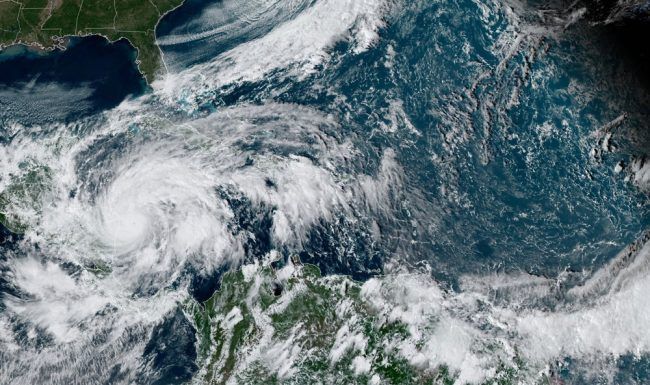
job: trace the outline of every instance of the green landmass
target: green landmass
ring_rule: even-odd
[[[24,44],[45,49],[61,48],[65,47],[67,37],[74,36],[102,35],[112,42],[126,38],[138,51],[137,62],[139,70],[150,83],[161,68],[161,52],[155,41],[155,26],[163,15],[181,4],[184,0],[0,0],[0,47],[16,44]]]
[[[274,268],[260,266],[248,279],[241,269],[225,274],[220,289],[203,304],[190,300],[185,304],[185,312],[193,322],[197,333],[201,382],[214,385],[230,383],[261,384],[392,384],[452,385],[459,382],[457,373],[444,365],[433,368],[415,367],[395,349],[395,344],[403,340],[413,338],[407,325],[399,321],[385,322],[386,317],[367,303],[361,294],[361,284],[343,276],[321,276],[317,267],[309,265],[299,265],[289,279],[281,281],[282,290],[278,291],[279,279]],[[505,363],[496,368],[493,376],[485,381],[482,385],[506,385],[520,383],[524,363],[518,362],[514,365]],[[353,334],[366,341],[360,346],[348,346],[335,355],[336,341],[349,339]],[[363,371],[354,371],[353,364],[356,357],[363,357],[370,367]],[[551,383],[543,376],[530,383],[541,384]],[[348,330],[347,337],[340,339],[343,330]]]
[[[22,233],[28,228],[15,213],[19,212],[26,216],[39,214],[42,208],[42,196],[48,189],[51,178],[51,170],[47,167],[25,162],[19,165],[24,174],[12,176],[11,180],[0,193],[0,223],[9,230],[17,234]]]

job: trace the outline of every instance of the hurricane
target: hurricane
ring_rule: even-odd
[[[84,57],[85,50],[123,55],[128,63],[137,55],[117,43],[81,39],[49,58],[26,50],[0,52],[0,67],[23,60],[37,68],[12,82],[0,76],[0,342],[0,382],[8,384],[420,384],[645,383],[650,341],[644,327],[650,318],[646,139],[648,89],[623,80],[634,78],[584,5],[494,0],[401,1],[397,0],[297,0],[215,1],[190,0],[160,17],[155,36],[163,68],[149,85],[142,80],[107,91],[112,83],[125,83],[136,72],[105,71],[102,80],[67,79],[42,63]]]

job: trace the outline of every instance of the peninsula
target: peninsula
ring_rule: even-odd
[[[126,38],[137,51],[137,64],[140,71],[149,83],[161,68],[162,63],[161,52],[155,41],[155,26],[164,15],[182,4],[184,0],[0,0],[0,48],[16,44],[22,44],[43,49],[65,48],[68,37],[77,36],[100,35],[112,42]]]

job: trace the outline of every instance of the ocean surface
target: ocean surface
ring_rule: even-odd
[[[18,46],[0,52],[0,211],[5,218],[0,255],[0,382],[9,384],[40,383],[203,383],[210,360],[200,352],[200,329],[187,304],[204,302],[220,288],[222,275],[273,259],[278,271],[297,262],[318,266],[323,277],[350,277],[373,305],[384,295],[425,318],[409,326],[414,348],[396,350],[421,373],[448,370],[457,383],[486,383],[499,371],[493,357],[509,357],[520,373],[510,383],[634,384],[648,381],[650,338],[645,331],[650,309],[645,290],[650,284],[644,238],[650,219],[643,165],[650,97],[598,27],[582,20],[582,10],[498,0],[392,1],[373,0],[189,1],[162,19],[156,32],[168,72],[148,86],[136,71],[134,50],[125,40],[110,44],[100,37],[74,38],[67,50],[44,53]],[[299,360],[293,356],[286,366],[262,365],[278,383],[307,383]],[[356,383],[396,383],[369,364],[367,370],[357,359],[352,365]],[[238,356],[230,383],[251,383],[244,374],[256,359],[248,349]],[[467,330],[462,338],[442,330]],[[390,297],[403,292],[424,294]]]
[[[83,38],[71,38],[68,49],[44,52],[20,45],[12,46],[0,53],[0,119],[4,122],[16,122],[28,125],[71,121],[112,108],[124,100],[144,93],[146,85],[135,66],[136,51],[124,40],[111,44],[101,37],[93,37]]]

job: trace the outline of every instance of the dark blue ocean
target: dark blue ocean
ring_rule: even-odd
[[[634,69],[617,60],[617,51],[602,30],[581,24],[558,36],[540,36],[524,41],[506,64],[488,48],[507,21],[494,15],[488,26],[480,13],[462,10],[473,9],[473,1],[407,5],[381,34],[381,40],[369,51],[359,55],[346,55],[347,46],[334,47],[333,63],[304,81],[277,79],[245,84],[216,94],[201,107],[208,111],[243,102],[276,101],[312,106],[345,121],[341,135],[351,138],[366,155],[359,167],[369,171],[376,167],[385,148],[393,148],[405,172],[411,198],[395,198],[395,217],[386,219],[381,231],[394,232],[393,241],[377,250],[365,243],[362,261],[334,255],[325,262],[319,250],[305,257],[327,271],[363,276],[380,267],[384,254],[398,252],[414,262],[429,261],[435,274],[452,279],[460,272],[494,270],[521,270],[550,277],[564,270],[597,269],[643,232],[649,221],[646,196],[613,170],[618,162],[627,163],[642,151],[643,133],[649,112],[644,102],[645,89],[635,86]],[[256,36],[236,32],[162,47],[170,62],[190,65],[218,55]],[[227,4],[192,0],[163,19],[158,28],[158,35],[201,33],[201,20],[211,10],[222,9],[228,22]],[[611,139],[612,151],[604,151],[597,131],[623,114],[630,114]],[[553,20],[533,20],[540,27],[554,28]],[[328,247],[326,237],[318,236],[317,250]],[[396,125],[394,132],[380,127]]]
[[[579,19],[574,23],[564,7],[518,3],[510,9],[526,27],[513,28],[507,12],[490,12],[491,8],[470,0],[454,0],[438,2],[406,2],[386,16],[375,43],[355,54],[351,40],[341,39],[327,48],[327,58],[305,76],[283,76],[281,67],[260,78],[215,87],[199,95],[196,110],[162,114],[171,121],[184,117],[205,118],[234,106],[274,104],[305,106],[339,123],[331,143],[350,143],[356,150],[335,170],[351,175],[381,175],[387,156],[399,165],[398,178],[387,179],[386,198],[380,211],[353,208],[354,217],[341,210],[311,226],[299,246],[285,246],[280,252],[318,266],[324,274],[345,274],[361,281],[401,268],[428,272],[446,289],[459,292],[461,276],[522,273],[552,279],[565,273],[572,285],[585,280],[643,234],[650,223],[647,190],[635,180],[630,164],[644,156],[650,114],[648,92],[637,80],[636,69],[620,60],[621,54],[604,29]],[[42,126],[105,120],[100,115],[129,100],[155,95],[157,85],[147,85],[135,66],[136,51],[125,41],[110,43],[99,37],[73,38],[65,51],[41,52],[20,46],[0,51],[0,142],[11,143],[18,127],[38,135]],[[241,20],[254,6],[225,1],[190,0],[163,18],[156,29],[165,61],[172,73],[203,64],[243,44],[262,37],[313,6],[316,1],[297,2],[288,11],[280,6]],[[144,351],[141,383],[174,384],[189,381],[197,371],[194,330],[179,309],[154,328]],[[232,209],[232,227],[256,235],[242,244],[248,262],[273,250],[273,210],[258,211],[251,202],[226,189],[217,191]],[[620,370],[611,382],[625,384],[647,381],[648,355],[611,357]],[[224,268],[202,271],[186,268],[196,300],[206,300],[217,288]],[[82,154],[109,167],[113,158],[106,149],[128,153],[118,134]],[[559,377],[568,383],[592,383],[596,377],[566,360]],[[293,146],[267,148],[261,139],[235,144],[251,152],[292,152]],[[20,255],[20,236],[4,237],[4,261]],[[323,167],[316,153],[307,146],[296,152]],[[108,383],[121,381],[119,364]],[[81,162],[87,175],[96,176],[91,164]],[[13,286],[9,279],[0,281],[9,293]],[[70,197],[88,187],[80,182]],[[133,296],[149,295],[139,285]],[[139,131],[138,121],[130,133]]]
[[[48,52],[41,52],[21,45],[10,47],[0,54],[0,119],[30,125],[52,122],[70,121],[114,107],[127,98],[141,95],[147,87],[134,63],[137,52],[124,39],[112,44],[99,37],[86,38],[72,38],[67,49]]]

